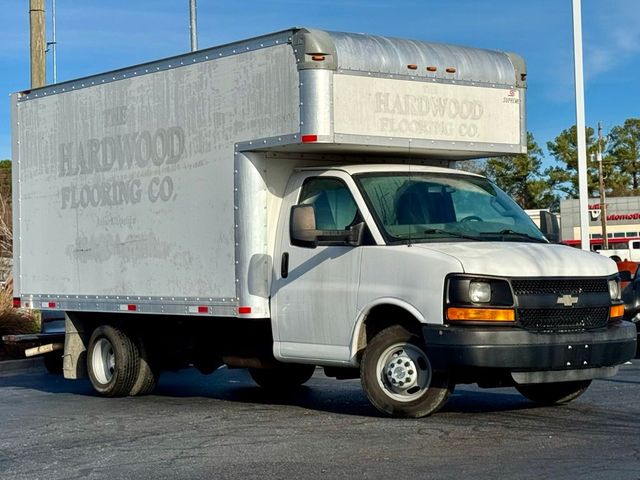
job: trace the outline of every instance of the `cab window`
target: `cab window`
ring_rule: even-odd
[[[315,212],[316,228],[320,230],[345,230],[354,224],[358,215],[358,211],[356,203],[347,187],[341,180],[334,178],[315,177],[306,180],[303,185],[301,192],[299,204],[313,205]]]

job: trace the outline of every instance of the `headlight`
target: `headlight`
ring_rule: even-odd
[[[621,296],[620,282],[619,279],[610,279],[608,282],[609,291],[611,300],[620,300]]]
[[[469,297],[472,302],[477,303],[487,303],[491,301],[491,287],[490,283],[474,281],[469,283]]]
[[[450,276],[447,280],[445,300],[446,305],[456,307],[479,306],[480,303],[483,307],[489,306],[502,307],[510,307],[514,305],[514,301],[510,285],[505,279],[497,278],[486,278],[468,275],[456,275]]]

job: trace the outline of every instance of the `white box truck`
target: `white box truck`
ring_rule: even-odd
[[[593,379],[612,375],[635,353],[635,326],[622,320],[618,273],[611,259],[550,243],[511,199],[485,178],[448,167],[456,160],[526,152],[525,104],[526,70],[521,57],[508,53],[385,37],[294,28],[290,30],[12,95],[15,231],[15,303],[23,308],[65,311],[63,365],[66,379],[87,375],[96,391],[109,397],[150,393],[161,371],[193,365],[207,373],[221,366],[248,368],[258,385],[284,390],[305,383],[319,365],[332,378],[358,378],[374,406],[389,415],[419,417],[438,410],[458,383],[514,387],[533,401],[550,404],[569,401],[581,394]]]

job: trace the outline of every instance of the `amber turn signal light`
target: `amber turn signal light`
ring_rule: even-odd
[[[478,308],[469,308],[451,307],[447,309],[447,319],[451,321],[462,321],[513,322],[515,321],[515,313],[513,309]]]
[[[614,305],[610,307],[610,318],[622,317],[624,314],[624,305]]]

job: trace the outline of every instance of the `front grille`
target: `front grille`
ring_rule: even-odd
[[[608,284],[607,279],[601,278],[587,278],[585,279],[575,278],[569,279],[530,279],[512,280],[511,284],[515,295],[533,295],[556,294],[561,295],[568,294],[591,293],[597,293],[608,292]]]
[[[609,308],[606,306],[595,307],[562,309],[557,308],[551,309],[517,309],[517,324],[523,328],[530,330],[541,331],[567,331],[586,330],[600,328],[607,325],[609,314]]]

